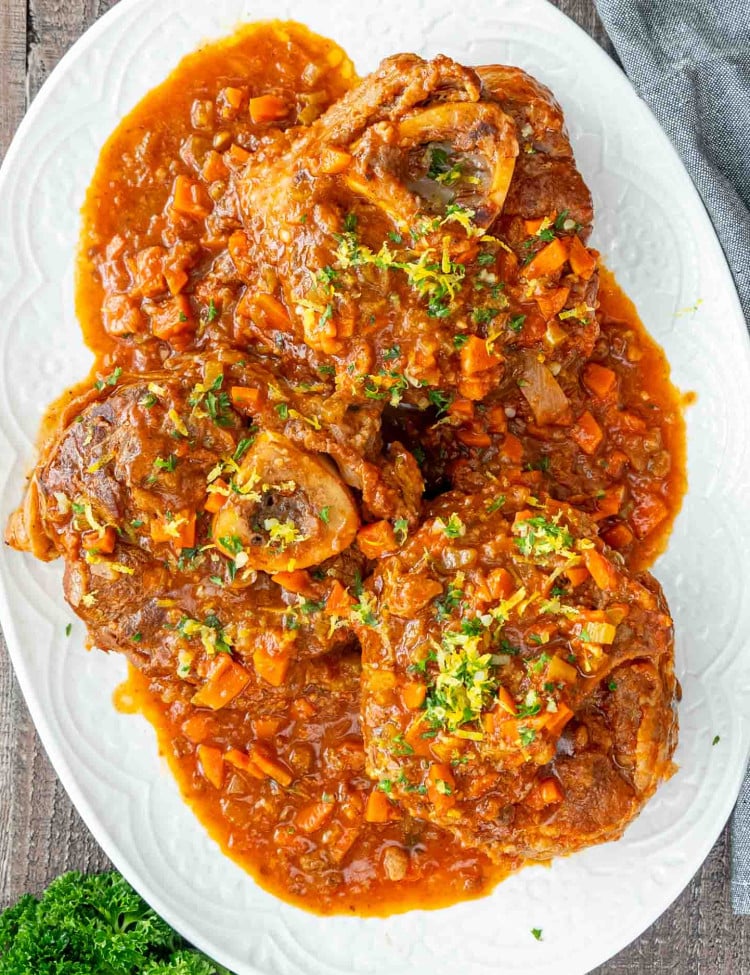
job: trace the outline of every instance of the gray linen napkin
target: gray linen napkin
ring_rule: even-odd
[[[747,323],[750,328],[750,0],[596,0],[598,11],[626,71],[640,96],[645,100],[677,149],[709,212],[731,268]],[[745,778],[732,823],[732,904],[735,914],[750,914],[750,770]]]

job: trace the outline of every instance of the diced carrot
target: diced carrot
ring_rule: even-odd
[[[512,716],[515,717],[517,713],[517,708],[515,700],[506,687],[501,686],[498,692],[498,700],[499,706],[503,711]]]
[[[284,787],[290,785],[293,779],[293,775],[289,768],[275,756],[267,745],[257,745],[250,751],[250,756],[254,764],[264,773]]]
[[[496,406],[490,408],[485,415],[485,421],[487,429],[490,433],[503,433],[507,432],[507,416],[502,406]]]
[[[282,686],[287,676],[291,660],[289,652],[272,654],[262,647],[258,647],[253,654],[253,661],[257,674],[272,686],[277,687]]]
[[[257,738],[266,739],[272,738],[278,731],[283,722],[283,718],[273,717],[261,717],[253,719],[252,724],[253,732]]]
[[[187,331],[193,331],[195,324],[194,318],[188,297],[183,294],[178,294],[172,298],[157,305],[151,315],[151,329],[154,337],[164,340],[169,340]]]
[[[229,175],[229,171],[221,154],[212,149],[206,155],[201,172],[203,179],[209,182],[225,179]]]
[[[164,260],[167,251],[162,246],[149,246],[139,251],[136,256],[136,263],[135,286],[142,296],[152,298],[162,293],[165,289]]]
[[[461,397],[478,402],[485,398],[496,383],[492,371],[488,371],[469,377],[464,376],[459,380],[458,389]]]
[[[393,528],[390,522],[386,519],[363,526],[356,535],[360,551],[368,558],[374,559],[394,550],[398,547]]]
[[[551,276],[561,269],[568,259],[568,248],[561,238],[556,238],[535,255],[531,262],[521,271],[528,281],[535,278]]]
[[[597,259],[594,253],[588,250],[577,235],[574,235],[569,238],[569,260],[573,272],[581,277],[585,280],[589,280],[594,272],[597,264]]]
[[[227,654],[222,652],[214,661],[205,682],[192,699],[193,704],[200,707],[207,707],[213,710],[218,710],[240,695],[250,680],[250,674]]]
[[[436,810],[440,812],[450,809],[456,803],[455,790],[455,779],[449,763],[433,763],[428,771],[427,784],[427,795]]]
[[[196,511],[183,510],[170,516],[162,515],[152,519],[149,526],[150,534],[153,541],[157,543],[166,543],[171,545],[175,552],[179,552],[182,548],[191,548],[195,545],[196,525]]]
[[[558,736],[562,731],[567,723],[573,716],[573,712],[567,705],[562,702],[558,702],[558,710],[555,712],[546,712],[541,718],[540,722],[547,732],[553,736]]]
[[[333,616],[341,616],[346,615],[351,607],[355,604],[355,600],[346,587],[338,580],[334,580],[326,601],[324,612]]]
[[[192,219],[202,220],[211,212],[211,202],[205,191],[202,184],[183,175],[178,175],[173,184],[171,205],[173,210]]]
[[[405,707],[411,710],[416,710],[421,708],[426,698],[426,685],[418,681],[409,681],[404,684],[401,690],[401,697]]]
[[[503,362],[503,357],[488,352],[486,341],[475,335],[470,335],[460,351],[461,374],[468,377],[490,370]]]
[[[309,719],[316,713],[316,709],[311,702],[304,698],[298,698],[293,701],[290,709],[292,714],[295,719]]]
[[[189,279],[188,273],[182,269],[175,269],[168,267],[164,270],[164,275],[169,292],[174,296],[180,293],[187,283]]]
[[[572,438],[584,452],[590,455],[594,454],[602,442],[604,434],[600,426],[589,410],[585,411],[578,419],[576,423],[571,429],[570,433]]]
[[[616,588],[618,581],[618,574],[611,562],[608,559],[595,549],[584,550],[583,556],[586,567],[590,573],[596,585],[603,591],[608,591]]]
[[[324,175],[335,175],[341,173],[348,167],[352,160],[352,155],[345,150],[336,146],[327,146],[322,149],[317,169],[318,173]]]
[[[606,544],[619,551],[626,549],[633,541],[633,533],[624,522],[619,522],[602,533],[602,537]]]
[[[296,570],[292,571],[275,573],[272,577],[273,581],[289,592],[308,596],[314,594],[315,590],[311,576],[306,570]]]
[[[272,295],[265,293],[251,293],[248,289],[243,295],[236,309],[240,315],[250,318],[256,325],[268,329],[274,329],[288,332],[291,328],[291,321],[282,303]]]
[[[146,320],[137,298],[130,295],[109,295],[102,304],[102,321],[104,328],[108,334],[118,336],[138,333],[145,328]]]
[[[230,397],[233,404],[239,408],[248,410],[250,412],[257,412],[262,399],[262,394],[261,390],[253,387],[235,386],[230,387]]]
[[[328,802],[318,801],[309,803],[301,807],[297,812],[294,819],[297,829],[306,834],[310,834],[315,832],[323,826],[332,816],[335,806],[334,802]]]
[[[654,493],[644,493],[637,498],[635,506],[630,516],[630,520],[637,537],[641,539],[645,537],[668,517],[669,511],[663,500]]]
[[[564,570],[564,572],[574,589],[575,588],[585,582],[590,576],[588,569],[584,566],[571,566]]]
[[[270,94],[266,94],[249,99],[249,109],[252,122],[256,124],[260,123],[278,121],[287,117],[289,110],[288,106],[280,97]]]
[[[389,800],[383,791],[376,786],[370,793],[366,804],[364,817],[366,822],[373,823],[386,823],[390,818],[391,810]]]
[[[224,759],[221,749],[203,744],[199,744],[197,748],[197,754],[201,769],[206,779],[217,789],[221,789],[223,784],[224,772]]]
[[[228,158],[230,162],[236,166],[243,166],[247,162],[251,155],[249,151],[236,143],[233,143],[225,153],[225,158]]]
[[[618,514],[623,503],[625,488],[622,483],[606,490],[603,496],[597,500],[597,510],[592,516],[596,522]]]
[[[222,89],[220,93],[228,105],[235,109],[240,109],[246,93],[245,89],[228,86]]]
[[[181,726],[182,733],[191,741],[195,743],[199,743],[204,741],[215,733],[217,729],[215,720],[212,716],[204,713],[196,712],[184,721]]]
[[[559,781],[555,778],[548,778],[543,780],[539,784],[539,794],[544,803],[549,804],[558,803],[562,801],[564,797],[563,791]]]
[[[619,450],[613,450],[606,453],[604,459],[604,464],[607,474],[614,479],[619,479],[622,475],[626,465],[629,463],[629,459],[625,453]]]
[[[455,435],[458,441],[467,447],[479,449],[491,446],[492,440],[489,434],[481,430],[471,429],[458,429]]]
[[[553,621],[547,622],[538,622],[533,625],[527,635],[527,638],[538,645],[545,645],[557,631],[559,627],[557,623]]]
[[[514,592],[516,587],[513,578],[508,570],[502,567],[494,568],[488,575],[487,581],[490,594],[493,599],[499,600],[506,599]]]
[[[626,603],[611,603],[607,608],[605,615],[608,622],[618,625],[629,616],[631,607]]]
[[[547,227],[553,224],[557,217],[557,211],[553,211],[553,213],[548,216],[527,220],[524,221],[525,228],[527,236],[536,236],[541,228],[546,223]]]
[[[570,292],[570,288],[562,287],[544,292],[535,296],[535,300],[544,319],[548,321],[552,319],[564,308]]]
[[[523,446],[521,442],[515,435],[508,433],[505,437],[501,450],[501,457],[510,463],[516,465],[520,465],[523,457]]]
[[[112,554],[115,548],[117,539],[117,532],[114,527],[108,525],[101,531],[92,531],[83,533],[81,540],[82,546],[86,552],[101,554]]]
[[[212,491],[207,494],[203,507],[205,511],[214,514],[222,508],[226,501],[228,496],[223,493],[223,490],[228,488],[227,482],[222,478],[217,478],[212,485],[222,489],[222,491]]]
[[[461,397],[457,397],[447,408],[447,412],[452,418],[464,421],[469,421],[473,419],[475,414],[475,410],[474,403],[469,399]]]
[[[617,382],[617,375],[613,370],[594,362],[589,362],[585,367],[583,371],[583,380],[585,385],[592,394],[600,398],[606,398],[609,393],[613,390]]]
[[[224,755],[225,761],[240,770],[249,774],[256,779],[266,779],[265,773],[259,769],[250,756],[238,749],[233,748],[227,751]]]
[[[578,673],[575,667],[555,654],[548,663],[546,674],[547,680],[553,683],[574,683],[577,679]]]

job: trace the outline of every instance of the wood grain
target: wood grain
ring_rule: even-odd
[[[25,891],[40,892],[57,874],[70,869],[93,871],[107,868],[108,860],[80,819],[59,782],[38,739],[16,681],[0,633],[0,907],[13,902]],[[678,975],[742,975],[750,972],[750,918],[734,918],[729,905],[729,843],[726,829],[696,876],[680,897],[646,933],[612,960],[597,969],[595,975],[655,975],[662,972]],[[0,158],[5,152],[26,107],[61,56],[89,25],[113,5],[117,0],[0,0]],[[553,0],[614,57],[614,52],[591,0]]]

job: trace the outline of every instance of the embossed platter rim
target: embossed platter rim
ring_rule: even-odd
[[[171,777],[158,763],[153,735],[144,722],[116,714],[108,698],[122,675],[122,661],[84,652],[80,624],[67,642],[59,568],[0,551],[0,614],[16,671],[41,737],[70,796],[110,857],[159,912],[194,942],[241,975],[245,973],[452,972],[458,957],[467,973],[503,972],[581,973],[600,963],[646,928],[683,888],[709,851],[735,800],[748,752],[748,658],[738,643],[750,627],[749,585],[742,550],[750,540],[748,497],[748,423],[742,395],[750,384],[750,349],[729,273],[702,205],[670,145],[623,75],[587,36],[542,0],[475,0],[470,23],[447,0],[413,3],[407,20],[396,0],[315,2],[252,0],[123,0],[82,38],[58,65],[22,124],[0,172],[0,299],[6,312],[0,328],[0,519],[16,504],[39,416],[46,402],[86,371],[87,361],[72,309],[72,260],[78,228],[77,213],[101,144],[119,119],[184,54],[205,39],[227,33],[239,20],[290,15],[342,43],[363,72],[395,49],[451,54],[470,63],[498,60],[522,65],[552,86],[566,111],[579,164],[595,195],[597,218],[594,241],[638,305],[647,326],[667,350],[678,385],[698,391],[698,402],[689,415],[690,490],[668,551],[656,567],[676,615],[678,671],[684,686],[679,775],[664,787],[622,840],[514,877],[488,898],[439,912],[417,912],[385,919],[315,918],[272,899],[220,853],[181,802]],[[703,297],[699,314],[676,314]],[[530,927],[544,928],[544,942],[533,941]],[[15,377],[24,373],[34,378],[20,387]]]

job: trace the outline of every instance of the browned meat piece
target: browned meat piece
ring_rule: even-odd
[[[516,244],[528,238],[523,221],[555,216],[553,220],[560,216],[563,229],[573,230],[578,224],[578,232],[585,243],[590,234],[593,217],[593,207],[590,193],[576,167],[561,108],[550,90],[520,68],[502,65],[476,67],[484,89],[516,123],[520,146],[516,168],[497,229],[510,243]]]
[[[201,368],[187,357],[173,371],[132,378],[114,376],[115,384],[84,395],[66,411],[64,428],[45,450],[9,540],[19,546],[66,559],[66,598],[88,624],[92,640],[106,649],[122,649],[150,673],[178,675],[189,682],[210,678],[225,652],[250,675],[236,702],[240,706],[266,707],[261,700],[299,691],[289,673],[296,659],[352,644],[351,630],[327,603],[354,583],[363,568],[361,556],[347,552],[359,525],[359,505],[327,455],[342,457],[376,507],[405,484],[409,501],[396,510],[415,514],[422,488],[408,474],[415,462],[404,452],[383,463],[386,475],[381,477],[378,456],[364,462],[358,451],[378,443],[364,423],[359,431],[350,422],[367,411],[353,413],[349,424],[340,416],[334,434],[324,428],[323,400],[306,391],[304,405],[295,390],[257,364],[227,353],[226,361],[207,360]],[[336,437],[350,441],[338,450]],[[311,442],[327,453],[311,452]],[[335,411],[329,401],[326,419]]]
[[[376,72],[338,102],[307,130],[269,168],[264,159],[250,161],[241,190],[247,234],[244,241],[234,241],[238,267],[260,291],[271,291],[277,278],[285,308],[267,295],[264,308],[255,299],[239,311],[247,320],[241,331],[268,341],[304,343],[336,371],[337,382],[361,401],[400,401],[403,397],[428,407],[431,399],[421,386],[457,386],[460,372],[455,320],[467,298],[470,271],[481,269],[483,258],[475,266],[484,232],[502,208],[515,163],[517,144],[514,125],[494,101],[483,99],[477,74],[441,56],[429,63],[411,54],[387,59]],[[260,255],[260,268],[242,260],[244,253]]]
[[[564,504],[530,498],[528,488],[505,484],[505,494],[445,495],[432,506],[422,526],[397,554],[382,559],[367,587],[378,616],[357,627],[363,648],[363,727],[370,774],[408,811],[452,831],[467,846],[479,846],[497,858],[511,853],[539,860],[618,837],[661,782],[670,775],[677,731],[672,623],[658,583],[649,575],[630,577],[617,556],[599,541],[593,521]]]

